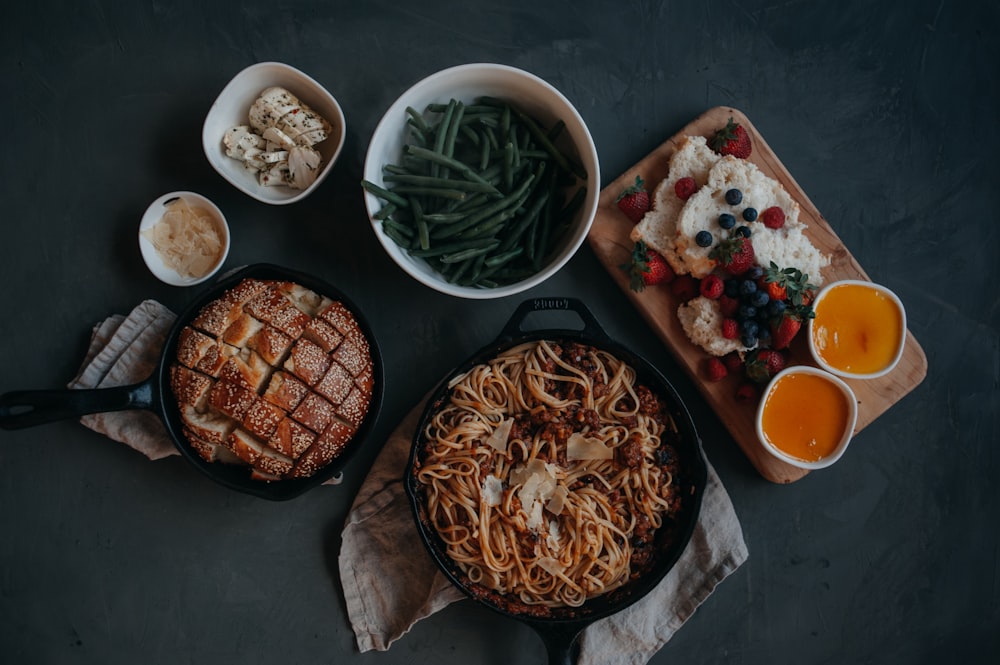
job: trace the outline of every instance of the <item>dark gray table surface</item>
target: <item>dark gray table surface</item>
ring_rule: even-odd
[[[345,614],[336,559],[347,509],[386,435],[438,377],[493,337],[524,296],[583,297],[612,335],[668,373],[687,402],[739,515],[750,556],[653,659],[653,663],[985,663],[1000,644],[1000,494],[997,490],[1000,345],[997,194],[999,186],[997,3],[914,0],[887,2],[436,2],[95,2],[23,2],[6,8],[0,26],[3,240],[0,244],[0,391],[61,387],[76,373],[94,323],[150,297],[179,310],[198,292],[163,285],[148,273],[137,250],[136,227],[146,205],[164,192],[189,188],[213,198],[227,214],[234,235],[228,266],[267,261],[296,267],[336,283],[366,310],[383,349],[387,380],[385,402],[373,442],[350,462],[343,485],[317,489],[289,503],[269,503],[213,485],[178,457],[154,462],[69,420],[0,435],[0,656],[4,663],[544,663],[543,645],[531,630],[464,602],[419,623],[388,652],[359,654]],[[480,60],[525,68],[553,83],[577,106],[595,138],[605,185],[707,108],[728,104],[745,112],[869,274],[898,292],[930,364],[927,380],[860,434],[838,465],[786,486],[771,484],[756,472],[661,342],[623,296],[586,244],[558,275],[525,294],[496,301],[466,301],[438,294],[410,279],[384,255],[368,225],[358,185],[368,140],[383,112],[412,82],[448,66]],[[216,94],[242,67],[268,60],[287,62],[317,78],[340,100],[349,122],[346,146],[330,178],[304,203],[270,207],[243,195],[212,171],[201,150],[200,126]]]

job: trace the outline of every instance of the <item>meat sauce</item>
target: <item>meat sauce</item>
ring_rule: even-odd
[[[672,504],[658,533],[646,516],[638,516],[631,537],[630,579],[637,579],[655,568],[657,552],[668,547],[676,527],[673,517],[682,508],[681,491],[682,467],[674,446],[679,442],[667,404],[646,385],[637,384],[638,411],[665,427],[654,460],[664,476],[672,478],[672,482],[660,489],[662,497]],[[599,414],[594,410],[572,405],[561,410],[540,406],[527,413],[516,415],[509,438],[530,441],[536,436],[556,444],[548,450],[557,450],[556,459],[542,459],[549,462],[566,465],[566,443],[572,433],[597,429],[600,425]],[[464,586],[472,596],[512,615],[534,618],[586,616],[587,604],[578,608],[552,608],[524,603],[478,584],[466,582]],[[589,378],[596,398],[607,394],[608,386],[602,380],[597,366],[590,357],[593,348],[573,341],[551,346],[563,362],[581,371]],[[641,436],[633,433],[627,441],[616,449],[615,464],[620,467],[638,468],[643,462]],[[545,380],[545,390],[560,400],[578,400],[584,397],[585,386],[578,383]],[[604,601],[614,603],[628,595],[630,589],[626,586],[609,593]],[[548,359],[541,368],[549,374],[562,375],[566,372],[552,359]],[[524,459],[522,446],[509,446],[508,455],[514,465]],[[598,482],[596,478],[584,475],[568,489],[575,490]],[[530,549],[537,537],[532,531],[519,536],[519,544]],[[621,412],[631,410],[634,404],[619,404]],[[635,416],[623,420],[626,426],[635,425]],[[608,499],[613,502],[621,497],[610,494]]]

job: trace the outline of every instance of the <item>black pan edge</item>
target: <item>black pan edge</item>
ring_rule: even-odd
[[[212,480],[231,489],[268,500],[281,501],[292,499],[332,478],[344,468],[367,439],[379,416],[384,394],[384,371],[382,355],[375,335],[363,312],[350,297],[329,283],[312,275],[271,264],[261,263],[247,266],[227,275],[205,290],[179,314],[165,342],[160,362],[153,375],[154,405],[178,450],[192,465]],[[320,294],[342,302],[353,314],[369,343],[374,375],[372,399],[364,421],[345,450],[328,465],[309,478],[281,480],[269,483],[251,479],[248,467],[207,462],[191,448],[183,434],[178,405],[170,388],[169,369],[175,357],[180,331],[194,318],[203,307],[246,278],[270,279],[295,282]]]
[[[691,416],[676,390],[666,377],[653,365],[605,335],[602,330],[595,334],[577,330],[548,329],[502,337],[484,347],[447,375],[431,393],[414,435],[405,478],[405,485],[415,522],[427,549],[438,566],[454,584],[472,599],[502,615],[527,623],[540,632],[548,630],[582,629],[587,624],[620,611],[639,600],[659,584],[683,553],[697,524],[708,473],[707,462]],[[570,340],[600,348],[612,353],[636,369],[638,380],[654,388],[662,397],[670,402],[670,409],[678,428],[682,433],[683,449],[677,450],[684,458],[685,477],[684,484],[690,493],[674,529],[657,536],[669,541],[651,566],[640,576],[614,592],[588,600],[580,608],[558,608],[547,616],[534,616],[524,613],[511,612],[470,589],[463,577],[452,563],[432,526],[424,522],[421,513],[420,489],[413,473],[419,452],[419,442],[423,425],[438,403],[447,396],[449,381],[454,377],[516,345],[541,339]]]

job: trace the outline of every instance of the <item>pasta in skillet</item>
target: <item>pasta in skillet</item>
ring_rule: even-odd
[[[676,453],[669,440],[678,433],[663,401],[647,387],[638,383],[634,369],[608,352],[574,342],[537,341],[519,345],[455,378],[446,397],[425,422],[416,475],[422,487],[426,519],[445,543],[446,551],[475,590],[486,590],[512,611],[579,606],[589,599],[620,587],[641,571],[653,555],[653,533],[676,515],[681,506]]]

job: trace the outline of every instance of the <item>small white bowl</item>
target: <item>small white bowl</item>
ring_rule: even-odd
[[[177,191],[165,194],[154,201],[146,210],[140,222],[138,237],[140,251],[147,266],[154,276],[167,284],[175,286],[190,286],[204,282],[216,274],[224,263],[230,250],[230,234],[227,222],[222,212],[213,202],[201,195],[190,191]],[[185,277],[166,265],[158,252],[149,240],[143,236],[143,232],[157,223],[168,209],[168,205],[180,197],[190,206],[204,208],[210,212],[222,237],[223,249],[217,262],[208,273],[200,277]]]
[[[858,406],[856,397],[852,389],[842,380],[829,372],[810,366],[789,366],[774,376],[766,387],[758,406],[755,425],[758,438],[765,450],[774,457],[796,467],[809,470],[821,469],[830,466],[840,459],[846,450],[852,438],[857,421]],[[764,414],[768,406],[768,399],[773,393],[781,380],[792,375],[807,375],[816,376],[826,381],[841,393],[846,402],[847,412],[839,440],[828,454],[815,461],[803,459],[788,453],[775,445],[765,433]],[[802,422],[803,418],[801,409],[788,416]],[[815,401],[811,401],[807,406],[802,406],[803,410],[810,408],[814,409],[818,408]]]
[[[204,152],[210,163],[226,180],[254,199],[273,205],[289,204],[303,199],[318,187],[328,175],[344,146],[346,124],[342,109],[334,97],[313,78],[286,64],[275,62],[262,62],[248,67],[237,74],[224,88],[209,110],[203,125],[202,138]],[[327,120],[334,129],[329,137],[315,146],[323,158],[322,171],[307,189],[299,190],[284,185],[266,186],[259,184],[257,175],[247,170],[241,162],[228,156],[223,141],[226,131],[234,126],[248,124],[248,113],[252,104],[265,89],[275,86],[284,87]]]
[[[819,367],[831,373],[844,378],[865,380],[879,378],[891,372],[897,365],[904,351],[907,329],[905,307],[896,294],[887,287],[868,281],[847,279],[830,283],[821,289],[812,304],[816,316],[808,320],[807,329],[808,346],[813,359]],[[893,347],[889,360],[880,369],[869,372],[858,372],[840,368],[830,364],[820,351],[818,338],[824,318],[822,303],[835,288],[861,288],[872,292],[891,302],[898,311],[899,323],[898,337],[892,341]],[[854,311],[858,311],[856,296],[853,300],[855,304]],[[829,326],[836,325],[835,321],[828,324]]]
[[[561,118],[566,126],[558,146],[578,159],[587,173],[584,201],[577,212],[573,225],[547,262],[539,271],[518,282],[491,288],[480,288],[449,283],[424,260],[412,257],[383,232],[381,223],[373,217],[383,207],[383,201],[365,190],[364,198],[375,234],[390,257],[414,279],[442,293],[469,299],[487,299],[505,297],[534,287],[556,273],[574,254],[586,238],[595,216],[600,192],[600,173],[597,152],[591,135],[583,119],[568,99],[549,83],[526,71],[498,64],[478,63],[456,66],[430,75],[409,88],[389,108],[375,129],[367,152],[363,178],[383,187],[383,166],[400,163],[407,137],[407,106],[422,112],[429,103],[447,103],[453,98],[469,105],[479,96],[497,97],[508,101],[543,125],[550,126]]]

